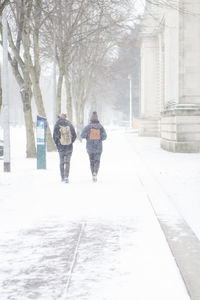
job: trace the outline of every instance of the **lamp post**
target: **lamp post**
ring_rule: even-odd
[[[57,119],[56,114],[56,34],[55,30],[56,26],[55,27],[55,22],[53,23],[54,25],[54,35],[53,52],[53,124],[55,124]]]
[[[128,75],[129,83],[129,127],[132,128],[132,78],[130,74]]]
[[[10,172],[10,138],[9,117],[9,109],[8,88],[8,55],[7,34],[7,9],[5,8],[4,7],[2,19],[3,31],[3,59],[2,80],[2,90],[3,110],[3,119],[4,139],[4,172]]]

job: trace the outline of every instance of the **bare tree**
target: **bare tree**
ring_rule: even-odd
[[[32,6],[32,1],[25,1],[21,0],[16,3],[12,3],[10,7],[10,14],[8,24],[8,36],[9,46],[11,50],[8,55],[10,63],[12,67],[15,77],[20,89],[21,97],[23,106],[26,128],[26,132],[27,142],[26,151],[27,157],[36,157],[36,151],[34,134],[33,125],[31,103],[32,92],[31,87],[31,82],[29,74],[27,59],[25,53],[23,58],[22,55],[22,51],[21,51],[23,39],[26,40],[26,35],[28,35],[26,23],[26,20],[30,14],[31,4]],[[17,24],[15,31],[11,30],[10,25]]]
[[[54,9],[54,14],[44,33],[45,40],[43,44],[43,55],[51,57],[53,52],[52,47],[54,38],[56,42],[56,54],[59,72],[57,87],[57,114],[60,113],[61,101],[61,94],[63,78],[65,78],[66,101],[68,116],[72,121],[72,110],[73,106],[77,111],[78,106],[83,107],[86,100],[88,101],[92,88],[95,66],[99,64],[102,59],[102,53],[105,57],[105,49],[110,49],[112,45],[116,44],[116,41],[122,33],[129,29],[127,25],[130,20],[129,5],[129,1],[125,0],[121,1],[117,0],[106,0],[96,1],[82,0],[70,1],[58,0]],[[78,69],[80,77],[84,74],[85,78],[77,79]],[[78,123],[81,118],[76,111],[76,118]],[[78,90],[79,96],[72,94],[72,91]],[[83,109],[78,109],[82,115]],[[75,86],[79,83],[79,87]],[[47,54],[47,49],[50,50]],[[48,41],[48,47],[46,43]],[[80,106],[78,103],[80,100]]]
[[[117,56],[118,43],[130,29],[131,25],[129,22],[130,15],[127,7],[123,10],[125,3],[124,1],[116,2],[114,6],[113,1],[101,1],[95,9],[91,10],[91,15],[93,11],[99,12],[94,18],[88,18],[88,22],[83,26],[83,30],[86,32],[85,26],[87,26],[89,34],[86,39],[82,40],[77,47],[78,51],[76,58],[72,63],[73,76],[73,80],[72,84],[73,88],[73,97],[76,109],[76,117],[78,125],[83,121],[83,114],[86,104],[90,104],[90,108],[97,106],[96,102],[98,101],[102,102],[102,98],[98,97],[99,92],[102,85],[102,70],[106,70],[106,68]],[[106,73],[103,76],[107,78]],[[92,28],[93,32],[91,33]]]
[[[27,59],[27,64],[29,68],[29,71],[33,88],[33,93],[37,108],[38,114],[46,118],[46,114],[44,106],[43,101],[40,85],[40,75],[41,73],[40,58],[39,37],[41,28],[46,18],[46,15],[43,15],[43,1],[38,0],[34,0],[31,13],[32,13],[29,19],[27,19],[27,28],[26,32],[30,33],[23,36],[25,36],[23,47],[24,45],[24,49]],[[51,151],[55,150],[55,145],[52,138],[51,132],[49,126],[47,119],[47,151]],[[32,45],[31,42],[31,37],[32,39]]]
[[[29,1],[25,0],[20,0],[18,1],[13,1],[10,5],[10,10],[8,26],[8,36],[10,49],[9,58],[16,80],[19,85],[22,98],[27,135],[27,157],[35,157],[36,155],[34,132],[33,125],[31,103],[32,96],[33,94],[36,103],[38,114],[46,118],[40,87],[40,68],[39,33],[40,28],[43,24],[42,15],[42,6],[43,1],[33,0]],[[47,120],[47,150],[50,151],[55,150],[55,145],[52,138]]]
[[[118,43],[133,24],[134,14],[130,7],[130,0],[63,0],[29,0],[14,0],[10,5],[9,32],[9,41],[10,49],[9,58],[17,81],[20,87],[25,113],[29,108],[30,116],[25,117],[26,125],[31,127],[32,122],[31,111],[31,99],[33,94],[36,104],[38,112],[41,116],[46,116],[40,86],[40,82],[41,64],[52,64],[54,54],[56,57],[59,74],[57,84],[57,114],[59,114],[61,109],[62,86],[65,80],[66,107],[69,119],[75,114],[77,125],[83,121],[83,117],[86,104],[94,102],[94,98],[99,101],[98,97],[94,96],[99,89],[101,76],[100,71],[104,69],[108,62],[113,60],[117,52]],[[48,139],[49,145],[48,150],[53,149],[51,135],[48,127]],[[33,141],[35,136],[28,130],[29,135]]]

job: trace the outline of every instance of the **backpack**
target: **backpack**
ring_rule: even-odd
[[[100,129],[90,128],[90,132],[89,136],[90,140],[100,140],[101,136],[100,138]]]
[[[72,138],[71,133],[70,126],[61,126],[60,124],[60,130],[59,128],[60,134],[60,141],[61,145],[70,145],[72,142]]]

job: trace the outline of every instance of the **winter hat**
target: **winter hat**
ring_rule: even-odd
[[[93,122],[100,122],[98,120],[98,116],[96,111],[94,111],[91,116],[90,121]]]

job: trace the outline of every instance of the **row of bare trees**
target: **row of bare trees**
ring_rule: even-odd
[[[85,106],[90,102],[97,101],[96,92],[99,88],[99,79],[102,79],[102,73],[114,58],[117,45],[134,23],[134,1],[126,0],[31,0],[10,0],[7,7],[8,15],[7,19],[8,23],[9,61],[20,90],[26,128],[27,144],[26,152],[28,157],[36,157],[36,150],[32,114],[32,101],[36,101],[37,113],[45,118],[46,116],[40,82],[41,70],[44,65],[52,65],[55,56],[57,67],[56,108],[56,114],[61,113],[62,91],[64,85],[66,98],[66,110],[71,121],[75,121],[77,126],[83,122]],[[47,119],[47,150],[52,151],[55,149],[49,124]]]

